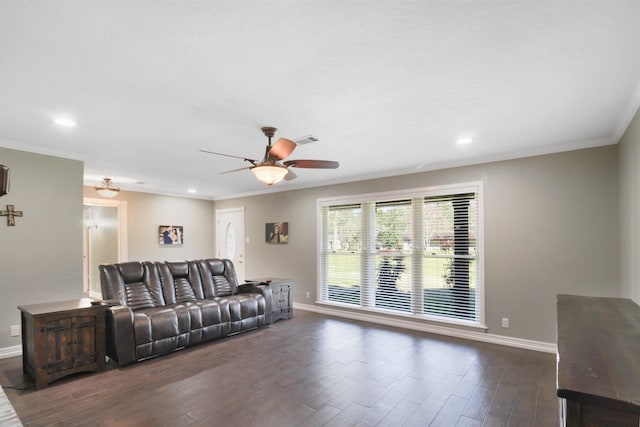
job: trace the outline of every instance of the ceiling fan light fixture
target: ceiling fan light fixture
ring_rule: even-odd
[[[283,180],[288,172],[287,168],[281,166],[273,165],[257,165],[259,166],[252,167],[251,170],[257,178],[259,180],[269,186],[271,186]]]
[[[114,187],[112,183],[110,178],[103,178],[103,182],[98,186],[94,187],[100,196],[107,198],[111,198],[115,196],[119,193],[120,189],[116,187]]]

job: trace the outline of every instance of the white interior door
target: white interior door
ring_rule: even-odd
[[[239,283],[243,283],[245,279],[245,210],[242,206],[241,208],[225,209],[216,210],[216,250],[218,258],[229,259],[233,262]]]

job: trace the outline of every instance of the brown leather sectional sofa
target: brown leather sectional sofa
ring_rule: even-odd
[[[181,262],[133,262],[100,265],[101,287],[106,309],[106,354],[121,366],[197,344],[256,328],[271,323],[271,289],[266,285],[238,284],[234,267],[230,260],[218,259],[207,259]]]

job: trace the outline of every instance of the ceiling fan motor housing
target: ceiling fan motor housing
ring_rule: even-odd
[[[262,127],[261,129],[264,135],[268,137],[268,138],[272,138],[275,134],[277,132],[277,128],[271,127]]]

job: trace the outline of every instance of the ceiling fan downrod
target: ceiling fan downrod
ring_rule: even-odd
[[[268,145],[271,146],[271,140],[277,131],[277,128],[271,127],[262,127],[261,129],[263,133],[268,139]]]

